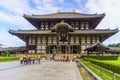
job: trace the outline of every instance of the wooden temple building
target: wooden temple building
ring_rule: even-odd
[[[84,50],[88,47],[96,43],[101,43],[108,38],[118,32],[118,29],[112,29],[114,30],[106,29],[96,29],[97,26],[105,16],[105,14],[85,14],[74,12],[61,12],[57,13],[41,15],[24,15],[23,17],[35,27],[36,27],[36,30],[9,30],[9,33],[14,35],[26,42],[26,45],[28,53],[38,54],[45,53],[52,53],[52,49],[55,48],[57,52],[57,53],[64,54],[77,54],[84,53]]]

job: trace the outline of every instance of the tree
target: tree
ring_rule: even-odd
[[[7,57],[10,56],[10,52],[8,51],[4,51],[3,56]]]
[[[108,47],[120,47],[120,43],[116,43],[118,44],[109,44]]]

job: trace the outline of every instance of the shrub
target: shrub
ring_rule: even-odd
[[[100,60],[117,60],[118,58],[118,56],[81,56],[81,58],[90,58]]]
[[[119,65],[115,65],[108,63],[103,62],[98,60],[91,59],[91,61],[90,62],[101,67],[109,70],[116,73],[120,74],[120,66]],[[85,58],[83,59],[88,61],[88,58]]]
[[[3,56],[7,57],[10,56],[10,52],[8,51],[4,51],[3,54]]]

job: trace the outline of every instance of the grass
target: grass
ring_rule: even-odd
[[[114,77],[112,75],[113,73],[107,71],[109,70],[106,70],[94,65],[89,62],[82,60],[82,63],[95,73],[99,76],[104,80],[110,80]],[[120,77],[116,75],[115,76],[115,80],[120,80]]]
[[[6,62],[19,60],[19,57],[8,57],[0,56],[0,62]]]
[[[100,67],[93,64],[89,62],[82,60],[82,64],[83,63],[90,69],[104,80],[111,80],[113,77],[113,75],[111,74],[114,74],[109,71],[105,69],[101,68]],[[116,65],[120,65],[120,58],[119,56],[117,60],[99,60],[104,62],[107,63]],[[115,80],[120,80],[120,76],[115,75]]]
[[[100,60],[103,62],[112,64],[116,65],[120,65],[120,55],[117,60]]]

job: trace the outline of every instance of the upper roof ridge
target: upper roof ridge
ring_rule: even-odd
[[[61,12],[59,13],[52,13],[37,15],[39,14],[35,14],[29,15],[25,14],[22,16],[46,16],[55,15],[59,14],[57,15],[62,14],[74,14],[83,15],[88,16],[86,15],[91,16],[101,15],[105,16],[105,13],[97,14],[98,13],[91,14],[85,13],[81,13],[75,12],[77,13],[71,12]]]

